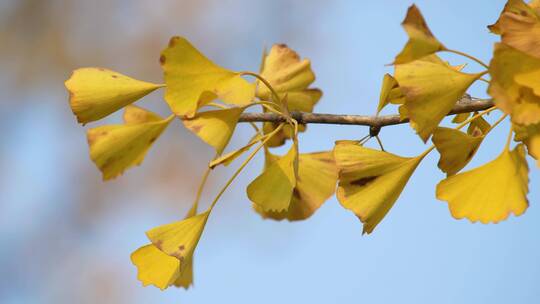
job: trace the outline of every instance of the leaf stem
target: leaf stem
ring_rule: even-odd
[[[257,148],[247,157],[237,170],[227,182],[217,195],[213,201],[209,209],[211,211],[226,190],[232,183],[235,179],[241,172],[244,168],[254,157],[258,152],[259,150],[263,148],[268,141],[283,128],[284,124],[282,122],[276,129],[267,135],[267,136]]]
[[[452,53],[465,57],[474,61],[486,68],[489,69],[489,66],[477,58],[473,56],[463,52],[455,50],[449,49],[445,49],[444,51],[451,53]]]

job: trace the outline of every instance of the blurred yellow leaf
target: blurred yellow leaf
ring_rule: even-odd
[[[318,152],[314,153],[299,154],[298,161],[298,173],[296,186],[293,190],[292,198],[288,210],[280,212],[264,211],[258,204],[253,204],[253,208],[264,218],[269,218],[277,220],[281,220],[286,219],[290,221],[304,220],[311,216],[325,201],[333,195],[336,186],[337,178],[337,169],[333,157],[332,152]],[[279,157],[269,157],[267,154],[267,166],[269,166],[277,161]]]
[[[200,107],[217,98],[226,103],[240,106],[248,104],[253,100],[255,91],[255,84],[248,82],[241,77],[240,73],[233,72],[216,65],[197,50],[183,37],[172,37],[168,46],[162,53],[160,59],[164,73],[166,85],[165,99],[175,114],[181,116],[192,117]]]
[[[449,176],[459,172],[462,168],[466,166],[475,154],[483,140],[484,136],[473,136],[454,129],[438,127],[433,134],[432,140],[436,148],[440,154],[440,158],[438,163],[438,167]]]
[[[158,88],[164,86],[134,79],[119,73],[103,68],[81,68],[74,71],[70,78],[66,80],[65,85],[70,95],[70,105],[79,123],[87,124],[86,123],[98,120],[134,102]]]
[[[523,142],[527,146],[527,150],[530,155],[537,160],[537,166],[540,167],[540,124],[525,126],[514,124],[514,129],[516,135],[514,140]]]
[[[466,218],[473,222],[479,221],[485,224],[492,222],[496,223],[507,218],[509,214],[513,213],[518,216],[524,213],[528,206],[528,202],[526,196],[528,192],[528,170],[523,146],[519,145],[512,152],[506,148],[496,159],[480,167],[447,178],[438,184],[436,194],[438,199],[447,201],[452,216],[458,219]]]
[[[168,118],[155,121],[151,120],[147,122],[135,123],[131,122],[125,125],[110,125],[89,129],[87,132],[87,138],[90,149],[90,157],[102,173],[104,180],[111,179],[121,174],[127,169],[142,162],[148,150],[154,142],[162,133],[174,117],[174,115]],[[148,114],[148,117],[152,117],[156,114]],[[127,119],[131,119],[130,114]]]
[[[221,154],[228,143],[233,134],[241,114],[244,110],[244,108],[240,108],[234,107],[234,108],[215,110],[197,113],[193,118],[184,119],[183,122],[184,126],[208,144],[215,148],[217,153]]]
[[[138,279],[144,284],[142,286],[153,285],[163,290],[170,286],[176,281],[180,274],[180,261],[176,258],[166,254],[153,245],[149,244],[141,247],[131,254],[132,263],[138,268]]]
[[[516,49],[526,53],[533,57],[540,58],[540,17],[538,9],[538,3],[534,4],[535,7],[528,5],[521,0],[510,0],[505,6],[501,15],[495,24],[489,27],[492,32],[501,35],[503,43]]]
[[[482,136],[486,135],[489,130],[491,129],[491,125],[481,116],[479,116],[471,121],[467,130],[467,134],[473,136]],[[475,115],[477,114],[479,113],[475,113]]]
[[[511,116],[513,122],[524,125],[540,123],[540,94],[534,94],[540,92],[540,82],[535,78],[540,76],[540,60],[503,44],[496,44],[495,49],[494,56],[490,64],[490,73],[492,77],[488,91],[494,99],[495,105]]]
[[[249,184],[247,188],[247,194],[250,200],[264,211],[269,211],[280,212],[288,210],[292,197],[294,189],[297,183],[298,165],[298,153],[296,143],[293,143],[287,154],[265,168],[262,174]]]
[[[422,139],[426,142],[443,118],[449,113],[456,103],[464,94],[470,85],[482,75],[480,74],[468,74],[457,71],[446,64],[436,63],[429,60],[420,59],[406,64],[395,65],[395,77],[399,84],[402,91],[406,98],[405,104],[403,105],[410,120],[411,125]]]
[[[400,195],[413,172],[426,154],[411,158],[401,157],[393,154],[363,147],[353,142],[341,141],[336,143],[334,150],[334,156],[339,172],[339,182],[337,190],[337,197],[343,207],[354,212],[364,224],[363,233],[371,233],[377,225],[386,215]]]
[[[269,53],[263,57],[263,63],[261,66],[261,76],[269,82],[276,92],[281,98],[287,97],[287,104],[290,111],[295,111],[312,112],[315,105],[320,99],[322,95],[322,90],[307,87],[315,80],[315,75],[311,68],[311,64],[309,59],[305,59],[301,60],[298,54],[293,50],[283,44],[276,44],[271,49]],[[274,147],[283,145],[287,139],[291,138],[291,133],[287,126],[267,142],[267,146]],[[257,92],[256,96],[266,101],[271,99],[271,93],[264,83],[258,81]],[[263,130],[265,134],[270,133],[277,128],[279,124],[271,123],[264,123]],[[306,127],[302,126],[299,130],[300,132],[304,131]]]
[[[402,24],[409,37],[409,40],[401,52],[395,58],[394,64],[401,64],[408,63],[434,53],[445,49],[444,45],[436,39],[428,27],[418,8],[413,4],[408,10],[407,14]]]
[[[489,29],[492,33],[500,35],[502,34],[501,25],[502,20],[504,15],[509,14],[518,15],[529,18],[537,18],[537,14],[532,7],[528,5],[522,0],[509,0],[505,5],[501,13],[499,18],[496,23],[488,26]]]

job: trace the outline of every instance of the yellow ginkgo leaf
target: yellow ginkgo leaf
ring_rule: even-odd
[[[280,158],[270,165],[266,166],[262,174],[260,175],[247,186],[247,194],[249,199],[264,211],[269,211],[280,212],[288,210],[292,197],[294,189],[297,183],[298,165],[298,153],[296,143],[293,143],[287,154]]]
[[[537,18],[537,14],[532,6],[527,5],[523,0],[508,0],[500,15],[500,16],[496,23],[488,26],[489,29],[492,33],[500,35],[502,34],[501,25],[501,20],[505,14],[512,14],[530,18]]]
[[[125,124],[130,125],[143,123],[150,122],[155,122],[159,121],[163,119],[162,117],[152,112],[134,105],[129,105],[125,107],[123,118]]]
[[[164,73],[166,85],[165,99],[175,114],[181,116],[193,117],[198,108],[217,98],[228,104],[242,106],[248,104],[253,100],[255,91],[255,84],[250,83],[243,79],[240,73],[230,71],[216,65],[197,50],[183,37],[172,37],[168,46],[162,53],[160,59]]]
[[[271,49],[267,56],[265,56],[263,68],[261,71],[261,76],[268,81],[277,92],[280,93],[305,90],[315,79],[315,75],[311,69],[311,63],[309,59],[303,59],[302,61],[297,53],[284,44],[275,44]],[[263,99],[269,99],[271,94],[270,90],[263,84],[259,83],[257,91],[257,96]]]
[[[182,273],[191,262],[194,251],[199,241],[207,221],[210,211],[205,212],[185,219],[181,221],[160,226],[150,230],[146,233],[153,245],[166,254],[177,259],[180,263],[180,270]]]
[[[422,139],[426,142],[443,118],[449,113],[456,103],[464,94],[470,85],[482,75],[480,74],[468,74],[457,71],[447,65],[421,59],[405,64],[396,65],[395,70],[395,76],[406,99],[405,104],[403,105],[410,120],[411,125]]]
[[[65,85],[70,95],[70,105],[73,112],[76,116],[79,123],[87,124],[86,123],[98,120],[132,103],[164,85],[155,84],[134,79],[116,72],[102,68],[81,68],[74,71],[70,78],[66,80]]]
[[[522,142],[527,146],[527,150],[530,155],[537,160],[537,166],[540,167],[540,124],[524,126],[516,124],[513,124],[514,130],[516,135],[514,140]]]
[[[141,164],[148,150],[154,142],[162,133],[174,117],[172,115],[170,118],[136,124],[118,125],[110,125],[89,129],[87,132],[87,138],[90,149],[90,157],[102,173],[103,179],[106,180],[111,179],[121,174],[130,167]]]
[[[278,44],[273,46],[268,54],[263,57],[263,63],[261,66],[261,76],[268,81],[282,100],[286,96],[289,111],[295,111],[312,112],[315,105],[320,99],[322,95],[322,90],[307,87],[315,80],[315,75],[311,68],[311,64],[308,58],[301,60],[298,54],[293,50],[283,44]],[[267,142],[267,146],[272,147],[280,146],[284,144],[286,140],[291,138],[291,133],[289,127],[285,127],[280,132],[276,134]],[[264,100],[269,100],[272,98],[271,93],[264,83],[258,81],[257,92],[257,97]],[[268,134],[275,130],[279,124],[269,123],[264,123],[263,128],[264,133]],[[305,129],[305,125],[298,129],[302,133]]]
[[[408,10],[407,14],[402,24],[409,37],[409,40],[401,52],[395,58],[394,64],[402,64],[410,62],[445,49],[444,45],[436,39],[428,27],[418,8],[414,4]]]
[[[438,163],[438,167],[449,176],[455,174],[468,164],[475,154],[484,138],[483,136],[473,136],[454,129],[438,127],[433,134],[432,140],[436,148],[440,154],[440,158]]]
[[[217,153],[221,154],[232,136],[239,118],[244,109],[245,108],[234,108],[215,110],[197,113],[193,118],[187,118],[183,120],[184,126],[208,144],[215,148]]]
[[[425,153],[417,157],[411,158],[402,157],[385,152],[363,147],[353,142],[336,142],[334,153],[336,164],[339,170],[339,182],[337,190],[337,197],[343,207],[354,212],[364,224],[363,233],[371,233],[377,225],[385,216],[399,197],[413,172],[425,155]]]
[[[142,286],[153,285],[163,290],[173,284],[177,280],[180,275],[180,262],[177,258],[167,255],[152,244],[148,244],[136,250],[131,256],[132,263],[138,268],[138,279],[144,284]]]
[[[483,223],[498,222],[507,218],[510,212],[518,216],[524,213],[528,206],[527,196],[528,190],[528,168],[525,158],[524,146],[519,145],[512,152],[506,148],[496,159],[478,168],[451,176],[440,182],[437,186],[436,194],[438,199],[448,202],[451,215],[457,219],[466,218],[473,222],[479,221]]]
[[[386,105],[390,104],[392,99],[395,99],[396,96],[392,96],[395,94],[396,90],[399,90],[399,85],[395,79],[394,77],[393,77],[389,74],[385,74],[383,78],[378,107],[377,108],[377,115]],[[400,90],[399,93],[401,93]]]
[[[533,57],[540,58],[540,17],[536,11],[520,1],[510,1],[518,3],[513,6],[515,12],[511,11],[504,12],[494,26],[496,32],[497,32],[501,35],[503,43],[516,49],[526,53]]]
[[[304,220],[311,216],[325,201],[333,195],[337,180],[337,169],[334,161],[332,152],[318,152],[316,153],[299,154],[298,161],[298,173],[296,186],[293,191],[292,198],[288,210],[280,212],[265,212],[258,204],[253,204],[254,209],[264,218],[268,218],[276,220],[281,220],[286,219],[290,221]],[[267,155],[267,167],[276,161],[278,157],[272,157]]]
[[[531,124],[535,124],[540,122],[540,93],[540,82],[535,78],[540,77],[540,59],[528,55],[515,49],[502,44],[497,44],[489,70],[492,77],[488,90],[489,94],[494,98],[495,105],[511,116],[513,122],[526,125]]]

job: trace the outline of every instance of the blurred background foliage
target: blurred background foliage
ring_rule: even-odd
[[[431,155],[385,221],[372,236],[361,238],[361,224],[332,199],[308,222],[289,224],[261,220],[251,209],[244,186],[259,173],[261,162],[252,165],[219,205],[200,244],[195,261],[195,288],[187,292],[173,289],[162,293],[152,287],[142,288],[129,259],[130,252],[146,242],[144,230],[181,218],[193,199],[196,186],[213,151],[175,122],[152,150],[143,165],[108,183],[101,182],[99,172],[89,160],[84,128],[78,125],[70,111],[63,83],[73,69],[84,66],[102,66],[145,81],[162,82],[158,56],[172,35],[184,35],[212,60],[234,70],[257,70],[264,47],[283,42],[312,60],[318,79],[315,84],[325,92],[317,112],[374,114],[382,75],[391,70],[387,65],[407,39],[399,25],[411,1],[299,1],[197,0],[131,1],[0,0],[0,236],[0,303],[102,303],[207,302],[268,303],[309,302],[313,303],[398,302],[476,303],[483,302],[533,303],[540,295],[537,283],[540,270],[539,253],[538,170],[531,170],[531,207],[523,217],[494,226],[481,226],[451,219],[446,205],[434,199],[434,184],[444,176],[436,167],[436,155]],[[489,61],[494,38],[484,27],[494,21],[505,1],[497,0],[439,2],[417,1],[436,36],[446,44]],[[361,127],[311,126],[300,143],[305,152],[332,148],[335,139],[360,138],[368,131]],[[406,125],[381,132],[387,150],[410,156],[424,149],[420,141]],[[479,165],[498,153],[504,130],[487,143],[471,166]],[[137,103],[165,115],[169,112],[159,91]],[[205,197],[213,196],[231,169],[219,169],[211,179]],[[241,127],[235,138],[237,146],[250,135],[249,129]],[[120,121],[119,113],[106,119],[106,124]],[[485,88],[474,88],[476,97],[484,97]]]

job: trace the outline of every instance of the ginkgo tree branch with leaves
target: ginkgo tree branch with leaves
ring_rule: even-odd
[[[191,207],[183,220],[163,225],[146,232],[149,242],[132,253],[131,259],[138,269],[138,278],[143,284],[165,289],[172,285],[188,289],[193,280],[193,255],[212,211],[222,196],[257,153],[264,153],[264,170],[247,187],[247,196],[254,210],[264,218],[293,221],[307,219],[327,200],[335,194],[342,206],[356,215],[363,224],[363,233],[372,233],[393,206],[416,169],[428,154],[437,151],[440,156],[437,166],[448,176],[436,186],[436,198],[447,202],[452,216],[457,219],[466,218],[473,222],[497,223],[512,214],[519,216],[527,210],[528,174],[527,153],[540,166],[540,51],[540,0],[525,3],[521,0],[509,0],[496,23],[488,27],[491,32],[501,36],[501,41],[495,45],[493,57],[489,65],[468,54],[448,48],[436,39],[416,6],[411,6],[402,24],[410,39],[393,61],[394,73],[384,75],[376,116],[323,114],[312,112],[322,96],[322,90],[310,87],[316,78],[308,59],[302,59],[285,44],[274,45],[264,56],[258,73],[247,71],[236,72],[218,66],[202,54],[185,38],[174,36],[159,57],[166,83],[156,84],[138,80],[104,68],[83,68],[75,70],[65,84],[70,96],[70,105],[79,123],[87,124],[124,108],[123,124],[101,126],[87,130],[90,157],[107,180],[117,177],[130,167],[141,164],[148,150],[173,120],[178,118],[186,128],[215,150],[216,156],[209,162]],[[311,123],[370,125],[370,134],[363,138],[336,141],[333,151],[311,152],[298,151],[299,134]],[[385,151],[378,133],[383,126],[408,123],[426,144],[430,139],[432,144],[419,156],[405,157]],[[502,150],[495,159],[477,168],[464,170],[491,131],[507,119],[511,121],[508,139],[501,143]],[[229,165],[254,148],[205,208],[199,208],[207,178],[216,167]],[[132,104],[148,94],[160,88],[165,89],[165,100],[173,113],[165,118]],[[253,128],[254,134],[245,145],[235,150],[226,149],[239,122],[248,122]],[[476,63],[481,69],[475,73],[463,73],[464,64],[453,66],[436,55],[444,52],[456,54]],[[490,98],[483,100],[472,98],[465,92],[477,81],[487,82]],[[390,105],[398,106],[398,115],[379,116],[380,111]],[[375,136],[381,149],[366,148],[363,143]],[[290,148],[284,155],[273,155],[271,148],[286,145]],[[443,124],[443,118],[452,114],[454,127]],[[493,123],[488,122],[487,115],[498,117]],[[261,112],[245,112],[257,108]]]

